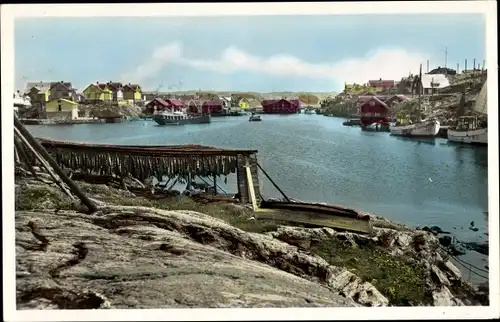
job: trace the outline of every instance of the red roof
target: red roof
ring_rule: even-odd
[[[386,108],[388,109],[389,108],[388,105],[378,98],[374,96],[372,98],[367,101],[363,103],[362,103],[360,107],[364,106],[365,105],[371,101],[374,101]]]
[[[395,85],[395,81],[393,80],[369,80],[369,85],[373,87],[389,88],[394,86]]]
[[[178,107],[182,107],[184,104],[184,102],[178,99],[167,99],[167,101],[168,101],[174,106]]]
[[[160,98],[156,98],[154,99],[150,102],[150,103],[155,101],[159,103],[163,106],[165,107],[169,107],[168,101],[167,103],[165,100],[164,100]]]
[[[300,107],[300,100],[296,99],[265,99],[267,100],[263,100],[261,103],[262,106],[266,106],[271,105],[280,101],[284,101],[288,102],[297,107]]]
[[[385,100],[389,98],[389,96],[378,96],[370,95],[367,95],[363,96],[359,96],[357,100],[359,104],[360,103],[364,103],[375,97],[379,99],[381,101],[387,101]]]
[[[214,106],[221,106],[223,105],[223,101],[221,100],[206,100],[201,104],[205,105]]]

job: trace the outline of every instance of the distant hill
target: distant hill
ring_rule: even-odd
[[[236,95],[247,96],[251,98],[267,99],[285,97],[297,97],[306,95],[310,95],[314,96],[318,98],[318,100],[322,100],[329,96],[332,97],[336,96],[338,93],[333,91],[331,92],[294,92],[290,91],[276,92],[264,92],[242,91],[213,91],[201,90],[201,93],[205,94],[210,93],[215,94],[221,97]],[[189,90],[183,91],[168,92],[168,94],[181,95],[194,95],[198,93],[198,90]],[[161,92],[158,94],[167,94],[167,92]]]

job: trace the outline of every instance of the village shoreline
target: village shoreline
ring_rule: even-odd
[[[473,286],[463,280],[459,270],[440,247],[437,238],[432,232],[412,228],[369,213],[375,232],[369,236],[326,228],[307,228],[300,225],[261,219],[247,206],[224,202],[208,203],[182,196],[152,200],[145,194],[138,194],[113,185],[94,184],[78,181],[78,185],[100,206],[97,213],[88,215],[82,206],[71,201],[49,181],[49,175],[38,172],[39,178],[35,179],[21,170],[16,178],[16,229],[18,308],[61,308],[61,304],[48,295],[50,288],[54,292],[54,280],[77,291],[71,296],[87,298],[88,305],[90,296],[99,307],[122,308],[148,308],[147,301],[157,302],[149,308],[157,308],[162,299],[150,294],[143,288],[133,291],[126,286],[126,282],[147,284],[154,283],[169,283],[166,271],[171,272],[173,263],[184,258],[187,266],[196,266],[194,258],[185,258],[189,254],[199,254],[200,250],[216,258],[227,258],[225,269],[234,271],[252,263],[258,263],[263,285],[273,285],[276,273],[286,279],[293,277],[315,285],[322,297],[304,301],[293,283],[281,280],[279,289],[288,289],[285,295],[257,299],[241,298],[236,302],[225,294],[236,292],[228,285],[214,289],[217,301],[193,298],[189,288],[181,300],[162,303],[170,307],[257,307],[261,305],[274,307],[299,306],[353,306],[488,305],[487,291]],[[63,258],[71,259],[74,243],[83,243],[88,251],[87,257],[72,267],[59,269],[57,276],[43,277],[32,269],[41,266],[47,269]],[[186,282],[198,274],[208,274],[210,279],[228,279],[219,271],[204,271],[177,277]],[[245,285],[255,284],[244,268],[236,278]],[[117,239],[111,251],[98,241]],[[120,269],[122,255],[128,253],[127,272]],[[131,302],[123,298],[127,292],[142,293]],[[143,254],[140,260],[134,250],[140,242]],[[210,263],[215,258],[206,258],[201,262]],[[99,267],[111,267],[99,274]],[[37,262],[45,251],[41,264]],[[43,237],[50,242],[44,246]],[[165,267],[163,259],[170,263]],[[167,240],[170,247],[163,246]],[[103,252],[111,252],[107,257]],[[96,259],[105,258],[103,262]]]

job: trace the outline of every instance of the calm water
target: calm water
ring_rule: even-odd
[[[359,128],[342,126],[343,119],[312,115],[297,114],[284,116],[263,115],[263,122],[249,122],[247,117],[212,118],[212,124],[194,125],[179,127],[158,127],[151,121],[138,121],[115,124],[98,124],[59,126],[29,126],[30,131],[37,136],[47,138],[117,144],[177,144],[192,143],[222,147],[259,149],[258,159],[265,170],[289,197],[307,201],[317,201],[343,205],[379,214],[412,226],[421,225],[436,225],[451,232],[459,239],[465,241],[480,241],[486,238],[487,227],[484,212],[488,210],[487,148],[450,145],[447,140],[419,141],[398,138],[382,132],[362,132]],[[261,174],[262,192],[264,196],[280,196],[276,189]],[[462,258],[482,268],[485,264],[481,256],[472,252]],[[235,193],[234,178],[229,178],[225,188]],[[468,229],[470,221],[475,221],[478,233]]]

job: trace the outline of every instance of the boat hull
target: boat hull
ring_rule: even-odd
[[[411,137],[435,137],[439,133],[440,127],[440,122],[436,120],[432,120],[430,121],[426,121],[414,124],[407,125],[401,126],[391,126],[389,130],[392,136],[393,135]]]
[[[162,126],[167,125],[177,125],[198,124],[203,124],[210,123],[211,119],[210,115],[205,115],[192,117],[184,119],[174,120],[164,117],[166,116],[160,115],[156,115],[152,117],[154,118],[153,119],[157,124]]]
[[[488,136],[487,127],[482,129],[460,131],[449,129],[447,135],[449,141],[460,143],[477,144],[481,144],[488,145]]]

